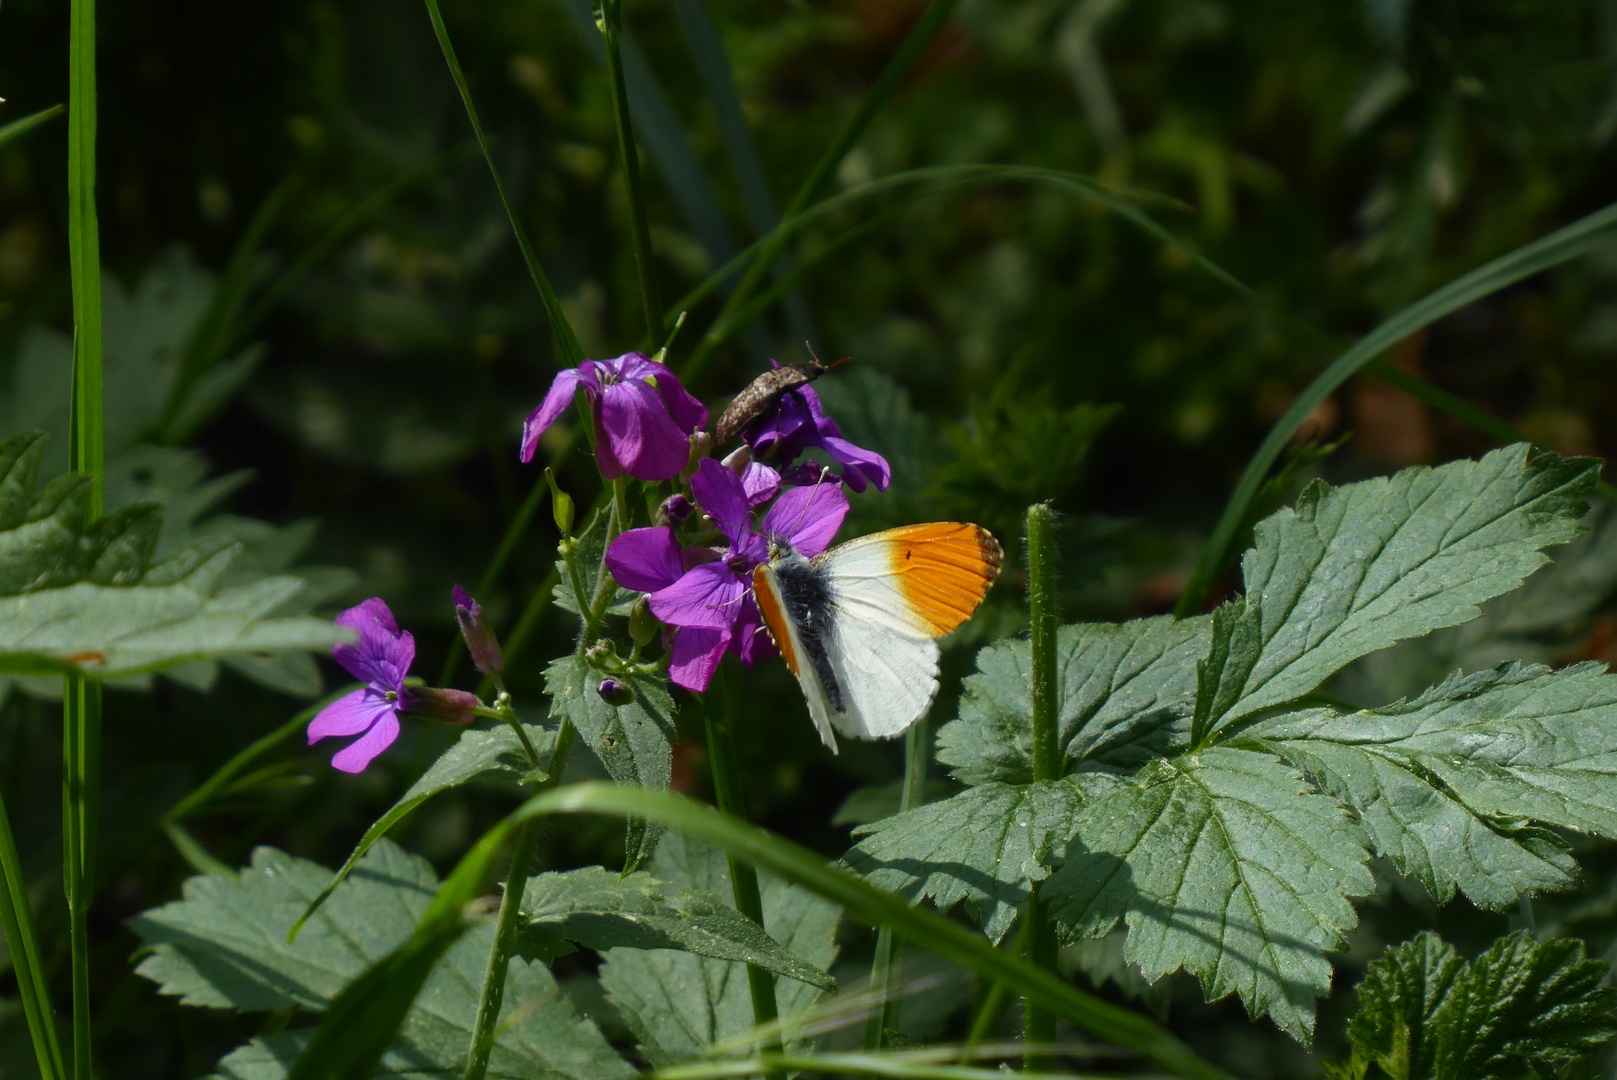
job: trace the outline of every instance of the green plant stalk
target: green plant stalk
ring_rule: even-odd
[[[1058,781],[1062,772],[1058,741],[1058,718],[1059,706],[1056,652],[1057,633],[1055,544],[1053,512],[1048,504],[1035,504],[1027,510],[1028,560],[1032,671],[1033,782]],[[1059,948],[1046,901],[1040,897],[1037,882],[1031,886],[1028,904],[1028,961],[1047,971],[1056,972]],[[1048,1046],[1055,1041],[1055,1014],[1047,1007],[1029,999],[1025,1005],[1024,1041],[1030,1048]],[[1053,1062],[1046,1054],[1029,1052],[1023,1065],[1027,1071],[1050,1071]]]
[[[1010,1000],[1010,993],[1003,981],[992,981],[980,1000],[958,1060],[963,1063],[971,1059],[999,1025]],[[1031,920],[1023,919],[1012,947],[1014,955],[1024,955],[1031,938]]]
[[[49,990],[42,965],[37,930],[13,834],[4,804],[0,799],[0,929],[4,932],[32,1044],[42,1080],[66,1080],[67,1076],[58,1039]]]
[[[0,147],[27,134],[65,111],[65,106],[58,104],[44,109],[0,127]]]
[[[98,224],[96,210],[96,41],[94,0],[71,0],[69,35],[68,192],[68,234],[74,322],[74,337],[69,459],[70,470],[93,477],[86,521],[101,517],[104,498],[104,456],[101,291]],[[101,686],[78,675],[64,676],[63,793],[64,885],[68,904],[73,1008],[72,1017],[73,1075],[79,1080],[92,1080],[92,1054],[88,914],[94,894],[94,863],[99,810]]]
[[[503,993],[520,923],[521,904],[528,878],[533,876],[543,822],[534,819],[520,828],[514,848],[496,922],[496,927],[469,1046],[463,1080],[484,1080],[498,1028],[497,1024],[503,1001]],[[546,791],[558,783],[576,731],[568,720],[563,720],[545,768],[548,777],[537,786],[536,792]],[[542,768],[537,754],[513,716],[510,722],[516,727],[532,767]]]
[[[604,39],[606,64],[617,140],[627,191],[635,256],[640,284],[649,340],[654,343],[662,341],[665,337],[660,291],[657,284],[644,197],[644,189],[633,132],[620,49],[622,27],[621,0],[602,0],[597,25]]]
[[[870,978],[871,992],[877,996],[879,1005],[867,1019],[863,1037],[863,1050],[874,1051],[882,1049],[887,1032],[898,1030],[902,1000],[892,995],[892,971],[901,961],[902,945],[894,941],[891,928],[884,926],[878,929]],[[928,717],[924,715],[905,732],[905,766],[899,809],[900,813],[915,809],[924,803],[930,744],[930,725]]]
[[[719,680],[706,697],[703,709],[716,804],[720,812],[743,822],[747,821],[741,780],[740,765],[729,720],[729,708],[724,683]],[[735,904],[739,912],[766,930],[756,870],[752,863],[730,850],[727,855]],[[755,1025],[764,1027],[775,1024],[779,1016],[773,975],[764,968],[748,964],[747,974]],[[763,1051],[780,1050],[778,1035],[762,1047]]]
[[[574,332],[566,319],[557,297],[510,199],[493,160],[491,144],[485,134],[463,73],[444,24],[437,0],[424,0],[436,37],[460,96],[478,144],[482,151],[522,255],[546,310],[553,338],[563,367],[576,367],[585,358]]]
[[[875,116],[897,90],[950,16],[957,0],[933,0],[861,101],[852,116],[813,167],[782,216],[789,220],[806,208],[862,135]],[[770,273],[780,255],[786,233],[778,228],[761,240],[757,254],[716,318],[713,325],[720,327],[738,311]],[[714,339],[711,331],[698,346],[687,365],[688,379],[695,381],[702,374],[722,339]]]

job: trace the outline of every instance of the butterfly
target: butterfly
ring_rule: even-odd
[[[942,522],[896,528],[851,540],[808,560],[779,538],[771,539],[769,560],[754,568],[753,590],[765,627],[799,682],[822,740],[834,753],[838,750],[834,731],[862,739],[892,738],[923,716],[938,689],[939,649],[935,641],[970,619],[998,575],[1002,561],[1001,547],[989,532],[974,524]]]

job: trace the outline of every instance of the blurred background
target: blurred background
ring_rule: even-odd
[[[816,386],[847,435],[892,460],[893,490],[859,497],[844,536],[898,522],[966,517],[1016,544],[1024,506],[1048,498],[1063,515],[1064,618],[1116,620],[1169,611],[1230,491],[1264,433],[1339,349],[1430,289],[1617,198],[1617,1],[1367,0],[1321,6],[1261,0],[963,0],[816,196],[839,200],[787,244],[778,296],[707,358],[690,388],[716,409],[773,359],[853,358]],[[100,5],[99,205],[105,270],[109,501],[157,498],[170,504],[164,547],[222,534],[248,545],[242,573],[285,570],[306,578],[305,607],[323,612],[382,595],[421,644],[416,673],[434,681],[452,643],[451,584],[475,585],[539,475],[517,461],[517,432],[557,369],[547,322],[422,6],[398,2],[123,0]],[[770,229],[927,6],[910,0],[628,0],[627,64],[662,294],[672,303]],[[645,344],[628,213],[598,35],[587,0],[446,0],[444,14],[509,192],[588,356],[610,357]],[[198,1076],[255,1030],[251,1021],[179,1009],[130,973],[127,915],[175,897],[190,869],[160,832],[160,815],[220,764],[343,678],[333,665],[196,670],[108,698],[98,1034],[107,1076]],[[1398,345],[1389,360],[1565,453],[1608,455],[1617,445],[1617,250],[1607,249],[1488,297]],[[0,436],[38,426],[55,434],[51,474],[64,468],[71,313],[66,238],[65,122],[57,119],[0,148]],[[851,827],[895,803],[898,746],[822,751],[785,671],[774,665],[732,677],[735,694],[782,703],[739,725],[755,819],[835,856]],[[430,760],[445,736],[416,728],[362,777],[342,776],[292,742],[193,830],[212,854],[236,866],[261,842],[334,866]],[[1315,474],[1338,482],[1486,451],[1494,439],[1370,376],[1358,376],[1309,418],[1270,508]],[[0,777],[38,897],[58,890],[58,688],[8,681],[0,721]],[[1120,999],[1138,994],[1204,1052],[1251,1075],[1308,1075],[1301,1050],[1229,1001],[1209,1008],[1182,975],[1144,992],[1102,944],[1070,958]],[[533,603],[555,556],[553,526],[541,509],[482,602],[505,633],[531,613],[509,680],[522,710],[543,717],[542,664],[570,647],[571,618]],[[8,0],[0,17],[0,123],[66,101],[67,4]],[[1552,619],[1513,624],[1515,656],[1617,658],[1604,603],[1617,579],[1617,545],[1589,543]],[[1464,949],[1508,927],[1457,902],[1442,912],[1390,880],[1344,963],[1344,981],[1384,944],[1433,919]],[[442,868],[509,805],[510,791],[457,789],[394,833]],[[1014,571],[948,653],[941,723],[977,646],[1026,626]],[[1390,699],[1479,644],[1470,639],[1357,672],[1359,697]],[[1055,175],[1089,175],[1251,289],[1244,292]],[[547,837],[549,866],[613,860],[618,828],[570,822]],[[958,1037],[968,985],[909,1012],[917,1037]],[[675,785],[705,798],[699,715],[686,710]],[[669,360],[680,371],[723,304],[724,287],[694,304]],[[33,1076],[31,1063],[0,1010],[0,1077]],[[594,468],[581,452],[560,461],[560,481],[588,501]],[[1327,1052],[1351,1003],[1338,994],[1320,1024]],[[855,971],[870,942],[850,928],[842,955]],[[1602,926],[1597,908],[1552,916]],[[450,684],[475,685],[464,660]]]

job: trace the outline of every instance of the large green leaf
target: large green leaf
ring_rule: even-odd
[[[1249,729],[1246,735],[1310,773],[1321,786],[1354,809],[1376,849],[1443,902],[1458,889],[1481,906],[1500,909],[1535,891],[1571,887],[1577,871],[1564,842],[1542,825],[1617,837],[1617,676],[1607,675],[1603,665],[1587,663],[1560,670],[1513,664],[1470,675],[1457,675],[1415,699],[1357,713],[1320,708],[1269,719]]]
[[[1293,509],[1281,510],[1255,527],[1255,545],[1242,560],[1247,593],[1216,622],[1213,649],[1198,681],[1197,730],[1212,736],[1225,725],[1301,698],[1349,662],[1404,640],[1476,618],[1481,603],[1513,589],[1548,560],[1540,549],[1576,538],[1598,474],[1598,461],[1563,458],[1520,444],[1492,452],[1479,461],[1403,470],[1394,476],[1335,488],[1312,484]]]
[[[1207,652],[1210,619],[1200,617],[1179,621],[1164,616],[1121,624],[1082,624],[1060,628],[1056,656],[1061,680],[1058,742],[1070,766],[1089,761],[1122,768],[1135,769],[1169,738],[1174,720],[1188,717],[1195,697],[1195,661]],[[1028,642],[1013,640],[994,645],[977,654],[978,672],[964,680],[959,719],[943,726],[938,733],[938,760],[952,767],[954,778],[971,785],[997,781],[1025,784],[1032,779],[1031,686],[1031,652]]]
[[[438,883],[429,865],[386,841],[377,845],[293,943],[288,941],[288,927],[330,877],[327,869],[264,847],[254,851],[253,863],[236,878],[200,877],[187,881],[184,898],[130,920],[130,926],[152,950],[136,971],[187,1004],[252,1011],[297,1008],[319,1012],[351,981],[408,939],[430,904]],[[543,965],[512,962],[504,1016],[488,1075],[533,1080],[563,1076],[584,1080],[625,1077],[634,1071],[610,1049],[591,1023],[578,1017]],[[485,924],[460,938],[428,978],[383,1065],[381,1075],[437,1077],[457,1068],[468,1045],[493,928]],[[226,1057],[219,1068],[226,1077],[284,1077],[311,1033],[304,1031],[256,1041]]]
[[[1562,939],[1537,944],[1523,931],[1503,938],[1469,964],[1433,933],[1425,932],[1387,952],[1370,965],[1358,989],[1358,1008],[1348,1029],[1354,1057],[1343,1075],[1362,1078],[1373,1064],[1392,1080],[1514,1080],[1519,1077],[1549,1075],[1556,1067],[1586,1056],[1617,1033],[1617,991],[1600,986],[1608,973],[1606,964],[1586,958],[1583,942]]]
[[[668,1066],[751,1029],[753,1016],[745,964],[674,951],[615,948],[608,951],[600,973],[602,985],[631,1028],[647,1059],[657,1066]],[[787,950],[820,968],[829,968],[836,955],[835,932],[840,913],[834,905],[768,874],[759,874],[766,931]],[[731,890],[725,855],[672,833],[665,837],[651,862],[651,873],[680,887],[728,898]],[[805,982],[777,981],[776,993],[780,1014],[786,1021],[810,1006],[819,995],[819,989]]]
[[[550,696],[552,717],[568,719],[616,782],[658,790],[668,789],[672,766],[672,745],[676,737],[673,720],[673,701],[662,678],[640,675],[614,676],[633,691],[634,701],[621,705],[608,704],[597,691],[605,676],[580,656],[574,655],[555,660],[545,671],[546,693]],[[639,822],[630,822],[626,846],[628,869],[633,869],[654,850],[661,830]]]
[[[951,797],[857,828],[862,838],[844,857],[844,863],[879,887],[915,900],[928,897],[944,910],[964,901],[991,940],[998,942],[1007,934],[1030,893],[1030,884],[1044,879],[1050,872],[1044,861],[1053,847],[1059,850],[1074,835],[1079,808],[1120,781],[1106,774],[1084,772],[1059,781],[1022,784],[986,783]]]
[[[1124,956],[1151,982],[1180,967],[1197,976],[1209,1001],[1237,992],[1253,1016],[1268,1013],[1281,1028],[1306,1043],[1314,1029],[1315,999],[1329,992],[1332,970],[1326,952],[1343,947],[1343,933],[1358,921],[1350,898],[1368,894],[1373,888],[1362,831],[1335,799],[1316,793],[1300,774],[1268,754],[1219,747],[1146,766],[1135,778],[1080,810],[1076,841],[1041,889],[1058,921],[1074,936],[1100,937],[1124,919],[1129,932]]]
[[[624,877],[597,866],[570,871],[540,874],[530,879],[523,894],[520,953],[546,961],[572,950],[572,942],[600,951],[615,947],[682,950],[717,959],[748,962],[823,990],[834,991],[837,983],[826,971],[788,952],[756,924],[712,894],[665,884],[646,872],[637,872]]]

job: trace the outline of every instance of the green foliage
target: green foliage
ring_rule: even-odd
[[[1359,1080],[1375,1065],[1391,1080],[1512,1080],[1517,1077],[1561,1075],[1559,1068],[1584,1057],[1617,1034],[1617,991],[1601,986],[1609,971],[1606,964],[1586,958],[1583,943],[1571,939],[1535,942],[1524,930],[1500,939],[1473,961],[1465,961],[1434,933],[1426,932],[1388,950],[1370,966],[1358,988],[1358,1008],[1349,1026],[1352,1060],[1334,1070],[1334,1075]]]
[[[300,579],[279,575],[228,587],[223,579],[241,550],[237,545],[207,544],[178,551],[159,561],[154,558],[162,528],[162,511],[154,505],[129,506],[89,523],[90,480],[66,475],[35,492],[45,437],[24,432],[0,443],[0,671],[28,675],[77,670],[96,679],[138,674],[189,662],[327,648],[340,638],[330,622],[303,616],[280,614],[305,586]]]
[[[286,939],[291,923],[327,881],[329,870],[263,847],[237,878],[201,877],[188,881],[184,899],[135,917],[129,924],[151,950],[136,970],[185,1004],[248,1011],[323,1010],[345,986],[408,939],[427,908],[439,883],[427,863],[385,841],[378,843],[293,943]],[[607,1045],[591,1023],[578,1017],[543,965],[513,962],[507,991],[511,1020],[498,1037],[490,1075],[514,1078],[566,1077],[584,1080],[630,1076],[632,1070]],[[487,962],[492,926],[465,933],[432,971],[380,1069],[383,1075],[426,1076],[453,1069],[465,1054],[477,1001],[468,991],[477,985]],[[245,1080],[286,1076],[310,1037],[309,1030],[256,1039],[220,1062],[219,1075]]]
[[[572,949],[573,942],[601,952],[613,948],[681,950],[697,956],[750,963],[829,992],[838,987],[827,972],[785,950],[761,928],[711,893],[668,885],[641,871],[623,877],[596,866],[572,871],[540,874],[530,880],[523,894],[518,952],[548,962]]]
[[[663,1067],[699,1054],[744,1034],[752,1025],[752,1010],[744,964],[681,952],[616,948],[609,950],[599,976],[609,998],[628,1023],[646,1059]],[[829,967],[836,955],[835,934],[839,916],[838,908],[806,891],[768,875],[760,875],[765,930],[785,949],[820,968]],[[663,840],[651,862],[651,873],[675,886],[727,898],[730,893],[728,865],[723,854],[672,833]],[[789,1032],[791,1017],[807,1008],[818,996],[818,988],[806,982],[785,981],[775,984],[780,1014]]]

